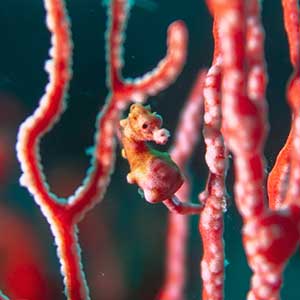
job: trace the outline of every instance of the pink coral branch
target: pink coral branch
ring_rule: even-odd
[[[52,58],[46,62],[45,68],[49,74],[49,82],[46,88],[45,94],[41,99],[38,107],[35,111],[32,116],[28,117],[19,129],[18,140],[16,148],[19,161],[20,161],[23,174],[20,181],[22,185],[26,186],[34,196],[37,203],[45,210],[52,209],[60,205],[54,195],[49,192],[49,188],[45,182],[45,177],[43,173],[38,152],[40,139],[54,124],[58,120],[66,105],[65,100],[65,94],[71,75],[71,52],[72,46],[68,20],[63,3],[58,0],[45,0],[45,6],[47,10],[47,25],[53,36],[52,42],[52,46],[49,53]]]
[[[71,244],[65,243],[69,240],[64,236],[66,228],[71,227],[71,220],[65,214],[65,208],[64,203],[59,203],[56,197],[50,193],[48,187],[44,181],[45,177],[42,172],[42,168],[39,162],[39,142],[41,138],[53,125],[57,121],[65,106],[64,100],[65,94],[71,74],[70,70],[71,60],[71,43],[69,31],[69,26],[63,2],[56,0],[46,0],[45,5],[47,12],[47,25],[52,34],[52,47],[49,53],[53,59],[47,62],[46,68],[49,73],[50,79],[49,83],[46,89],[46,93],[42,98],[39,106],[31,117],[30,117],[21,125],[18,136],[17,152],[23,173],[21,178],[21,182],[33,195],[35,200],[40,206],[43,213],[50,224],[52,232],[59,250],[59,254],[66,252],[69,246],[77,251],[77,247],[75,242],[71,240]],[[74,259],[76,252],[73,251],[70,255],[64,255],[60,256],[60,261],[62,265],[62,273],[65,279],[66,293],[69,299],[75,300],[84,299],[89,299],[87,287],[85,283],[85,277],[79,260]],[[69,234],[76,236],[76,232],[71,230]],[[78,272],[69,272],[75,268]]]
[[[294,68],[294,72],[290,80],[287,90],[287,97],[293,116],[291,130],[288,141],[290,144],[290,148],[284,147],[289,150],[289,179],[286,196],[284,200],[284,206],[296,206],[298,211],[300,204],[299,198],[300,196],[300,160],[299,156],[300,152],[299,148],[300,138],[300,115],[299,111],[300,105],[300,53],[299,55],[300,47],[300,37],[299,28],[300,24],[299,17],[299,10],[298,1],[284,0],[282,2],[284,14],[284,24],[288,36],[290,55],[291,62]]]
[[[173,25],[169,31],[168,53],[161,68],[149,75],[149,82],[142,86],[124,83],[120,75],[122,65],[121,50],[123,35],[128,8],[126,0],[117,0],[111,1],[111,12],[107,37],[108,63],[108,81],[111,92],[102,110],[97,119],[94,151],[90,168],[82,186],[77,189],[74,195],[60,201],[49,191],[39,160],[39,144],[40,140],[59,118],[65,107],[65,94],[71,75],[71,55],[72,47],[67,14],[62,0],[44,0],[47,14],[47,25],[52,35],[52,47],[50,51],[51,60],[47,62],[46,69],[49,73],[49,83],[37,109],[21,126],[18,135],[17,152],[23,174],[20,181],[32,194],[50,224],[57,246],[68,299],[73,300],[83,300],[90,299],[85,277],[82,269],[76,225],[84,216],[86,212],[102,199],[109,182],[114,163],[115,135],[120,115],[131,100],[138,100],[134,95],[143,95],[144,100],[150,90],[157,92],[171,83],[179,73],[185,61],[186,43],[184,25],[180,23]],[[180,59],[178,59],[178,51],[182,51]],[[168,76],[171,72],[167,70],[172,70],[172,76]],[[164,82],[163,86],[157,82]]]
[[[258,216],[264,211],[264,202],[263,181],[264,173],[263,169],[262,148],[266,130],[264,101],[259,101],[253,98],[247,96],[247,74],[245,62],[246,60],[246,50],[244,46],[246,35],[246,22],[243,20],[248,20],[246,12],[247,8],[243,1],[234,1],[234,4],[226,5],[224,1],[214,1],[221,2],[222,15],[218,15],[221,40],[220,44],[222,55],[222,66],[223,70],[222,89],[222,107],[223,119],[222,130],[226,143],[230,149],[236,155],[235,167],[237,176],[236,191],[236,200],[242,216],[246,219]],[[253,196],[253,201],[249,201],[244,195],[249,195]],[[232,51],[237,55],[231,56]]]
[[[244,221],[243,234],[243,240],[249,264],[254,273],[247,299],[255,300],[279,299],[282,272],[285,265],[297,245],[297,227],[290,211],[284,212],[272,213],[265,208],[264,201],[264,181],[263,146],[267,128],[265,103],[264,98],[266,79],[263,52],[263,34],[259,16],[260,10],[257,0],[247,2],[241,1],[233,1],[229,3],[225,1],[211,1],[219,21],[221,39],[220,44],[223,63],[222,96],[223,130],[225,141],[229,148],[234,153],[236,178],[235,189],[235,201]],[[280,247],[283,243],[286,247]],[[234,51],[235,57],[231,56]]]
[[[225,197],[225,178],[227,167],[227,154],[221,132],[221,100],[220,96],[221,82],[221,74],[220,57],[215,56],[213,65],[208,72],[205,82],[204,91],[204,105],[205,109],[204,118],[204,126],[203,133],[206,146],[206,153],[205,157],[209,170],[209,176],[205,192],[200,196],[205,197],[205,207],[200,217],[199,228],[203,243],[203,255],[201,263],[201,275],[203,284],[202,295],[202,300],[218,300],[223,299],[224,295],[223,287],[224,283],[224,264],[225,258],[223,240],[223,212],[226,206]],[[217,22],[214,20],[214,37],[218,41],[218,35]]]
[[[299,8],[298,1],[296,0],[282,0],[284,23],[287,35],[289,46],[290,59],[293,66],[294,67],[298,67],[299,63],[299,46],[300,48],[299,33],[300,26],[299,17]]]
[[[268,179],[268,192],[270,209],[279,209],[283,205],[288,188],[288,183],[290,175],[291,153],[294,134],[294,128],[295,120],[293,120],[290,132],[285,144],[278,155],[275,164],[270,173]],[[299,18],[299,10],[298,1],[294,0],[282,0],[284,22],[289,44],[290,59],[295,71],[299,66],[299,25],[300,27]]]
[[[286,194],[288,187],[288,182],[290,174],[290,156],[292,144],[293,128],[291,130],[285,143],[283,147],[278,154],[274,165],[268,176],[267,184],[267,188],[269,204],[269,208],[275,210],[279,209],[283,205]]]
[[[177,214],[170,213],[168,217],[168,223],[167,244],[165,281],[158,297],[159,300],[184,300],[184,291],[186,276],[186,257],[187,227],[187,217]],[[186,104],[182,112],[176,133],[174,143],[171,150],[171,157],[181,170],[185,170],[187,162],[191,155],[195,145],[199,137],[198,133],[201,126],[203,112],[203,99],[202,92],[206,71],[201,71],[198,75],[196,81]],[[185,182],[175,195],[184,202],[188,202],[190,191],[190,185],[187,177]]]
[[[123,42],[125,37],[124,31],[126,24],[130,7],[129,6],[129,1],[123,0],[118,0],[116,1],[109,1],[108,14],[109,15],[107,27],[106,38],[106,49],[107,71],[107,79],[108,85],[114,90],[119,90],[123,85],[121,78],[121,70],[123,66],[122,47]]]
[[[206,203],[203,211],[201,214],[199,222],[199,231],[202,237],[203,249],[203,256],[201,262],[202,294],[202,299],[220,300],[224,298],[224,275],[225,270],[224,263],[225,259],[223,239],[223,232],[224,228],[223,221],[223,212],[226,207],[225,192],[225,179],[227,167],[227,155],[221,131],[221,91],[222,59],[220,50],[219,18],[214,14],[213,32],[214,42],[214,53],[212,67],[210,68],[206,77],[204,89],[204,106],[205,110],[204,117],[204,125],[203,132],[206,149],[205,159],[209,169],[209,175],[205,192],[200,195],[200,199],[204,198]]]
[[[224,253],[223,234],[224,227],[223,222],[223,213],[225,205],[224,198],[224,176],[216,175],[210,172],[210,174],[206,190],[207,194],[205,207],[200,217],[199,226],[199,230],[201,235],[203,246],[203,256],[201,262],[202,294],[202,300],[219,300],[224,299],[224,265],[225,257]]]
[[[286,142],[282,149],[278,155],[274,166],[269,175],[268,182],[268,190],[270,207],[273,208],[278,209],[284,204],[288,205],[294,202],[296,202],[299,194],[298,187],[300,182],[298,173],[300,170],[297,151],[298,147],[297,140],[299,137],[299,129],[294,128],[299,121],[298,110],[299,105],[298,100],[300,95],[299,88],[299,51],[300,47],[299,30],[300,25],[299,16],[299,8],[298,1],[292,0],[282,0],[284,23],[289,45],[290,60],[294,69],[294,74],[291,78],[287,93],[288,100],[292,109],[292,123],[290,132]]]

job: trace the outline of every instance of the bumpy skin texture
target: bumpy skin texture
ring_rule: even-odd
[[[161,117],[155,113],[152,113],[149,106],[145,107],[139,104],[135,104],[130,107],[130,112],[127,118],[120,121],[121,130],[121,140],[123,145],[122,156],[128,160],[130,167],[130,172],[127,176],[128,183],[137,184],[144,193],[144,196],[147,201],[153,203],[161,202],[172,197],[183,183],[183,178],[179,169],[167,152],[162,152],[152,149],[147,143],[147,141],[153,141],[159,144],[166,144],[170,133],[165,129],[161,129],[162,121]]]

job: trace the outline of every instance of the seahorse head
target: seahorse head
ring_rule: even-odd
[[[126,136],[137,141],[153,141],[159,144],[165,144],[168,140],[169,134],[168,130],[161,128],[162,124],[162,117],[155,112],[151,112],[151,106],[144,106],[140,104],[134,104],[130,106],[130,111],[127,118],[120,121],[121,128]]]

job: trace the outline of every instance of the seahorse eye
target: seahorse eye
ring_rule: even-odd
[[[143,129],[147,129],[148,127],[148,123],[143,123],[142,127]]]

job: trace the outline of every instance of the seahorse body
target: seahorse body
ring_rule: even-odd
[[[161,144],[166,142],[169,135],[167,129],[161,129],[162,120],[160,116],[155,113],[151,113],[150,109],[139,104],[135,104],[131,106],[128,118],[120,121],[121,129],[121,140],[124,148],[122,151],[123,157],[128,160],[130,167],[130,172],[127,176],[127,181],[132,184],[135,183],[143,190],[145,199],[149,202],[154,203],[160,202],[165,200],[171,198],[183,183],[183,178],[179,169],[167,152],[162,152],[151,148],[146,141],[154,141]]]

